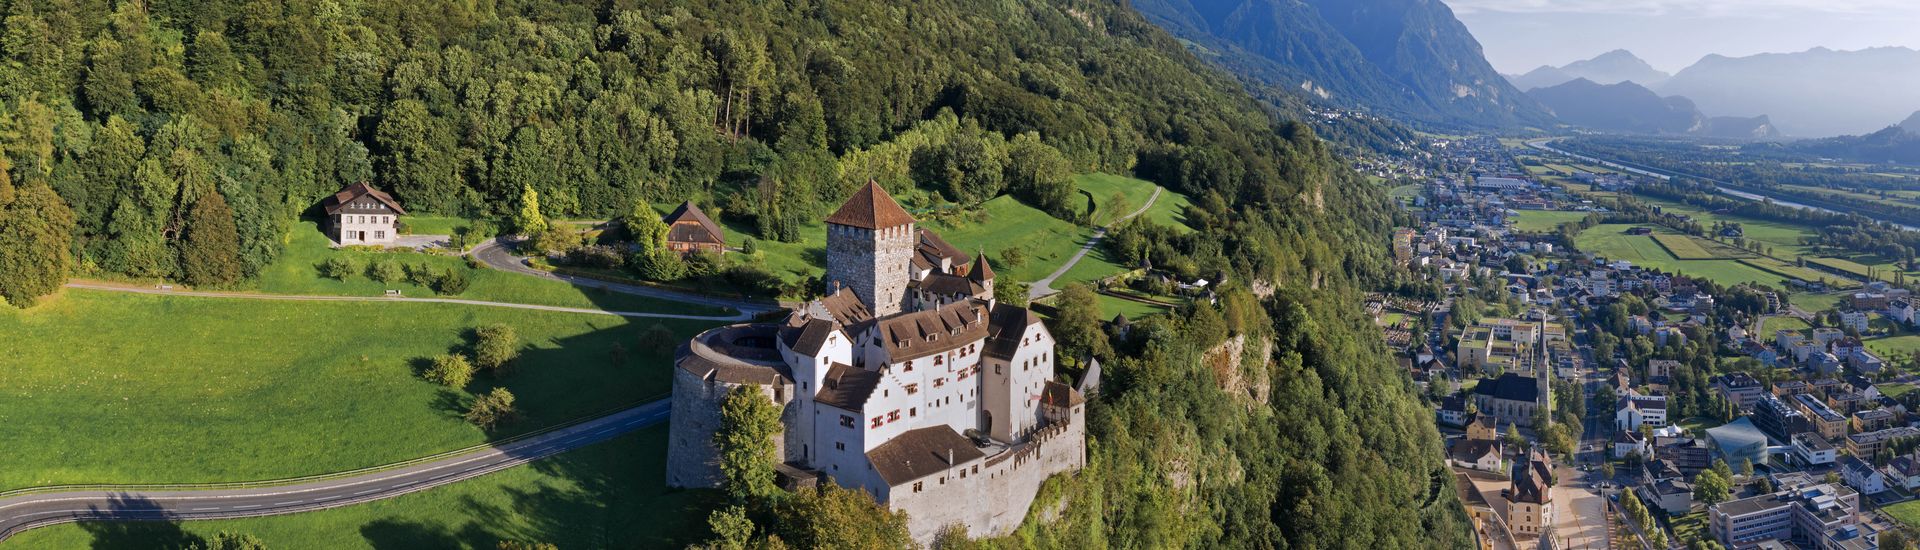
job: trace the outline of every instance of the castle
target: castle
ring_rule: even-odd
[[[778,469],[785,484],[803,484],[823,478],[867,492],[890,509],[907,512],[913,537],[925,544],[947,526],[962,525],[974,536],[1006,535],[1022,523],[1039,487],[1051,475],[1079,470],[1085,464],[1085,399],[1075,388],[1054,380],[1054,341],[1039,317],[1028,309],[995,301],[994,275],[984,256],[971,258],[923,228],[878,185],[870,181],[827,219],[827,296],[801,305],[779,322],[739,324],[707,330],[676,352],[667,479],[675,487],[717,487],[721,481],[712,434],[720,427],[720,404],[734,387],[753,385],[782,409]]]

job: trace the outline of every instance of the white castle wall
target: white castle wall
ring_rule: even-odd
[[[1023,523],[1042,483],[1054,475],[1078,471],[1085,465],[1084,404],[1076,407],[1071,420],[1055,423],[1035,432],[1033,438],[1025,445],[968,465],[966,477],[961,477],[957,470],[923,478],[923,491],[914,494],[910,482],[886,491],[889,508],[907,513],[909,530],[919,543],[929,546],[942,530],[951,525],[966,525],[972,538],[1008,535]]]

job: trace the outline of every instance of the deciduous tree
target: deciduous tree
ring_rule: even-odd
[[[240,278],[243,268],[240,256],[239,235],[234,223],[233,212],[222,195],[217,192],[210,191],[196,201],[190,212],[180,248],[181,271],[187,283],[199,286],[232,284]]]
[[[775,444],[774,439],[781,431],[779,410],[757,385],[748,384],[735,387],[729,391],[721,407],[721,425],[712,438],[718,452],[718,462],[722,477],[722,489],[735,503],[745,503],[772,497],[779,490],[774,484]]]

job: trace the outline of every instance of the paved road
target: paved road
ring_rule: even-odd
[[[424,463],[348,477],[283,485],[246,488],[200,489],[156,487],[120,490],[111,489],[66,491],[0,498],[0,540],[27,529],[76,521],[127,520],[137,521],[211,519],[274,515],[338,507],[397,496],[461,481],[603,441],[667,419],[671,401],[663,399],[537,436]]]
[[[1108,229],[1144,213],[1156,202],[1165,188],[1156,186],[1151,196],[1140,208],[1095,230],[1093,234],[1073,256],[1058,269],[1046,277],[1031,284],[1029,292],[1029,299],[1035,299],[1057,293],[1050,285],[1080,261],[1096,246],[1102,241]]]
[[[552,273],[528,267],[525,259],[513,255],[502,238],[496,238],[477,246],[468,253],[479,262],[497,270],[556,280],[587,288],[603,288],[616,292],[671,301],[732,309],[741,313],[739,319],[749,318],[756,314],[774,310],[780,307],[775,303],[729,299],[644,286],[624,284]]]
[[[233,292],[187,291],[92,282],[69,282],[65,286],[71,288],[158,295],[261,300],[304,301],[440,303],[572,313],[606,315],[640,318],[661,318],[718,321],[737,321],[749,318],[753,314],[745,312],[729,316],[711,316],[642,312],[612,311],[608,310],[446,298],[292,295]]]

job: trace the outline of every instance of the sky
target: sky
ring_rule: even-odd
[[[1542,65],[1561,65],[1616,49],[1628,49],[1661,71],[1676,72],[1710,53],[1735,57],[1770,52],[1796,52],[1818,47],[1847,51],[1887,45],[1920,49],[1920,0],[1444,0],[1483,46],[1487,58],[1499,72],[1519,74]]]

